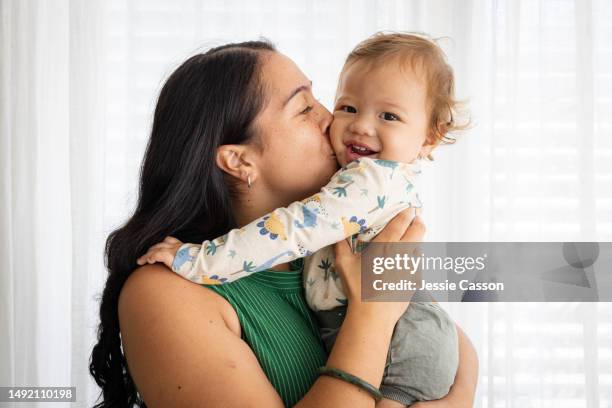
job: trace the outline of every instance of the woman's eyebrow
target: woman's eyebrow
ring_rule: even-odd
[[[310,91],[310,90],[312,86],[312,81],[307,85],[302,85],[294,89],[290,95],[285,101],[283,104],[283,108],[287,105],[292,98],[298,94],[303,91]]]

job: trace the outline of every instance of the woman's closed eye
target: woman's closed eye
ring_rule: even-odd
[[[300,113],[302,115],[308,114],[311,110],[312,112],[313,106],[311,105],[309,105],[305,107]]]
[[[378,116],[382,119],[388,121],[399,121],[400,119],[398,116],[390,112],[383,112]]]

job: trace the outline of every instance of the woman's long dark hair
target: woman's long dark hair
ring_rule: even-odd
[[[236,226],[230,205],[231,191],[215,161],[216,149],[223,144],[240,144],[255,140],[253,122],[265,103],[260,71],[263,51],[274,51],[274,45],[263,41],[254,41],[221,46],[191,57],[173,72],[161,90],[155,111],[151,135],[146,151],[141,170],[138,202],[134,214],[123,226],[110,234],[106,242],[105,259],[109,273],[101,300],[97,343],[93,348],[90,361],[90,373],[102,390],[103,401],[97,404],[95,408],[147,406],[138,394],[129,372],[121,346],[118,313],[119,294],[128,276],[137,268],[136,259],[152,245],[171,235],[187,242],[199,242],[219,236]]]

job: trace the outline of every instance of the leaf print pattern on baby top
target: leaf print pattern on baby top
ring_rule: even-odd
[[[316,309],[324,309],[343,297],[340,281],[330,272],[334,270],[333,251],[320,259],[319,254],[323,248],[347,238],[353,251],[360,249],[361,242],[368,242],[400,211],[411,206],[420,206],[415,186],[417,170],[414,163],[400,163],[381,159],[361,158],[350,163],[335,173],[329,183],[313,196],[273,211],[219,238],[204,242],[199,252],[195,246],[176,255],[176,263],[182,265],[180,274],[190,280],[210,284],[227,283],[303,256],[316,257],[317,262],[311,265],[318,272],[309,277],[305,270],[305,285],[320,293],[323,304],[318,304]],[[325,290],[326,284],[333,284],[335,289]]]
[[[324,279],[325,281],[329,280],[330,277],[335,280],[339,277],[335,271],[335,268],[333,264],[330,260],[329,258],[324,258],[318,266],[318,268],[322,269],[324,272]]]
[[[406,185],[405,190],[406,194],[410,195],[412,191],[414,187],[414,186],[405,175],[404,177],[405,182],[406,180]]]
[[[263,271],[269,269],[278,264],[283,262],[279,260],[287,256],[291,260],[296,259],[295,254],[291,251],[285,251],[281,253],[270,258],[257,267],[253,261],[244,261],[242,269],[238,271],[234,272],[229,275],[237,274],[242,272],[253,273]]]
[[[340,198],[341,197],[347,197],[348,193],[347,192],[348,187],[349,187],[354,183],[354,179],[349,175],[345,174],[341,174],[341,175],[337,177],[337,182],[344,185],[333,188],[333,192],[332,194]]]
[[[375,211],[383,209],[385,205],[387,198],[387,196],[377,196],[377,203],[376,207],[375,207],[368,212],[369,215]]]
[[[399,163],[395,161],[392,161],[380,159],[375,159],[375,163],[383,167],[390,168],[392,171],[389,178],[393,178],[393,177],[395,170],[399,165]]]
[[[330,187],[329,191],[337,199],[328,204],[331,212],[341,209],[343,213],[340,219],[340,227],[345,235],[350,235],[348,239],[349,246],[354,253],[362,252],[391,219],[401,211],[407,208],[422,206],[416,191],[417,176],[420,172],[418,162],[402,163],[387,160],[366,158],[351,162],[345,169],[348,173],[335,177],[334,190]],[[306,289],[305,293],[309,306],[314,310],[329,310],[345,303],[346,299],[340,283],[330,278],[329,269],[334,268],[333,251],[333,246],[318,251],[305,263],[304,278]],[[336,221],[327,225],[329,229],[339,228]],[[359,177],[363,170],[367,176],[363,179]],[[356,181],[349,185],[347,176]],[[361,203],[360,207],[354,206],[357,202]]]
[[[209,242],[208,243],[205,247],[206,254],[211,256],[215,255],[217,249],[225,244],[227,238],[227,234],[223,236],[213,240]]]

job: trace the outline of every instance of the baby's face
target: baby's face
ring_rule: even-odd
[[[330,132],[332,146],[339,162],[343,166],[352,161],[361,157],[370,157],[409,163],[420,154],[426,156],[432,148],[424,147],[430,133],[425,82],[408,67],[402,69],[397,61],[389,61],[388,64],[373,65],[361,62],[354,63],[346,69],[341,76],[333,114],[334,118]]]

